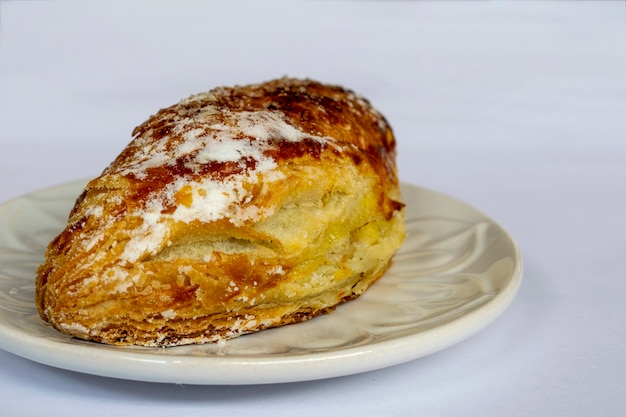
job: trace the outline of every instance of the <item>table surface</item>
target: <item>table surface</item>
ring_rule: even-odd
[[[367,415],[474,416],[623,416],[626,412],[626,215],[626,7],[623,1],[558,2],[434,1],[147,2],[7,1],[0,2],[0,202],[26,193],[98,174],[129,141],[132,128],[157,110],[193,93],[221,85],[244,84],[289,75],[342,84],[368,97],[393,125],[398,141],[401,180],[445,193],[484,211],[509,231],[520,247],[525,263],[524,281],[514,302],[494,323],[467,340],[430,356],[381,370],[330,379],[286,384],[235,386],[197,386],[136,382],[89,375],[48,367],[0,350],[0,408],[3,416],[63,415],[88,412],[90,416],[240,415],[271,416]]]

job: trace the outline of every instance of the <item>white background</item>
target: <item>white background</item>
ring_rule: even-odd
[[[344,85],[368,97],[387,117],[398,136],[400,179],[454,196],[484,211],[507,229],[518,242],[525,260],[525,278],[515,302],[495,323],[463,343],[428,357],[383,370],[327,380],[266,386],[202,387],[144,383],[103,378],[43,366],[0,350],[0,412],[3,416],[87,414],[91,416],[239,415],[272,416],[368,415],[379,416],[626,416],[626,3],[622,1],[325,1],[231,1],[227,2],[173,1],[0,1],[0,202],[43,188],[98,174],[129,142],[131,129],[157,110],[191,94],[217,86],[258,82],[285,75],[307,77]]]

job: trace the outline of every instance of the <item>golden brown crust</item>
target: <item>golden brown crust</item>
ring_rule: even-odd
[[[403,237],[402,209],[395,163],[395,141],[388,123],[367,101],[348,90],[311,81],[285,78],[266,83],[232,88],[223,87],[191,97],[158,112],[133,131],[134,139],[100,176],[89,183],[71,211],[67,227],[49,244],[45,261],[38,270],[36,301],[42,317],[62,332],[106,343],[162,346],[215,341],[258,330],[301,321],[333,309],[339,303],[356,297],[382,275]]]

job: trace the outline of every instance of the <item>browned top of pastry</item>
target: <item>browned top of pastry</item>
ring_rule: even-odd
[[[270,82],[246,86],[220,87],[205,93],[195,95],[161,111],[133,130],[134,140],[104,173],[124,173],[141,180],[149,178],[149,183],[143,183],[142,188],[146,190],[157,188],[179,176],[202,177],[210,176],[219,179],[256,169],[264,157],[270,157],[277,161],[287,159],[292,160],[305,155],[318,157],[324,148],[330,146],[337,152],[348,154],[358,164],[364,158],[390,181],[397,182],[395,166],[395,140],[388,123],[365,99],[339,86],[331,86],[308,80],[283,78]],[[202,155],[207,155],[219,149],[225,155],[222,160],[202,160]],[[156,166],[153,160],[147,162],[148,156],[153,159],[155,154],[161,155]],[[213,146],[206,143],[212,139],[221,143]],[[262,155],[254,151],[251,147],[260,148]]]
[[[96,245],[100,237],[87,238],[89,229],[98,215],[92,211],[81,213],[82,201],[89,195],[93,202],[98,200],[98,193],[106,191],[109,197],[104,208],[108,219],[118,218],[128,213],[141,216],[145,228],[149,228],[157,216],[170,216],[173,220],[188,223],[192,221],[211,222],[226,219],[236,226],[263,216],[263,201],[251,201],[262,193],[255,188],[283,174],[276,167],[286,164],[298,165],[299,161],[323,158],[335,160],[339,164],[347,157],[357,165],[368,165],[366,172],[374,171],[379,180],[380,207],[388,218],[403,205],[388,191],[397,189],[394,136],[385,118],[360,96],[339,86],[331,86],[308,80],[283,78],[260,84],[219,88],[192,96],[158,112],[133,131],[133,140],[103,173],[89,183],[71,213],[69,225],[52,246],[59,251],[79,232],[83,237],[83,246]],[[139,233],[131,241],[122,257],[133,263],[141,253],[151,252],[149,235]],[[157,230],[149,233],[155,244],[160,238]],[[114,201],[115,189],[119,189],[120,201]],[[194,188],[184,185],[190,183],[198,185]]]

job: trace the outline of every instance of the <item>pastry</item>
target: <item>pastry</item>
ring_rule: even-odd
[[[116,345],[169,346],[220,341],[256,331],[302,321],[333,310],[338,304],[356,298],[384,273],[404,237],[403,210],[395,161],[395,140],[387,121],[365,99],[346,89],[309,80],[284,78],[260,84],[218,88],[190,97],[158,112],[134,130],[132,141],[100,176],[89,182],[71,210],[66,228],[50,243],[36,277],[36,302],[42,319],[60,331],[78,338]]]

